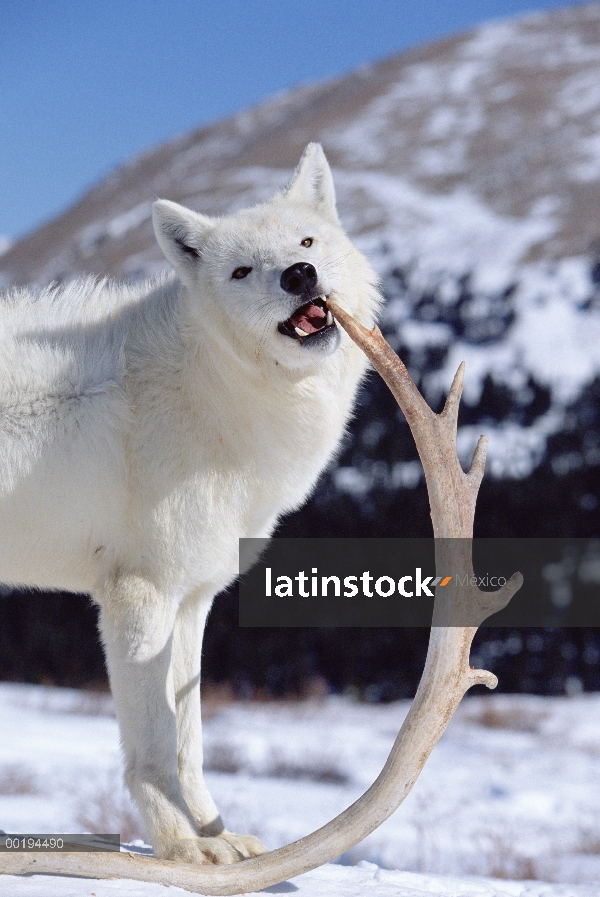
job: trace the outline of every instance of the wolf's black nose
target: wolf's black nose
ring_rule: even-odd
[[[280,282],[282,289],[295,295],[299,295],[310,291],[317,284],[317,273],[315,268],[312,264],[304,262],[298,262],[285,269],[281,275]]]

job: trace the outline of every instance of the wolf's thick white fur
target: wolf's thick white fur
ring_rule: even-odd
[[[209,219],[163,199],[154,205],[155,235],[176,273],[136,287],[83,281],[33,294],[25,289],[7,294],[0,303],[0,582],[90,593],[101,608],[101,629],[125,755],[126,779],[159,856],[199,862],[230,862],[265,850],[257,839],[227,832],[203,780],[199,691],[201,638],[213,596],[236,577],[238,538],[270,535],[279,516],[300,506],[337,448],[365,367],[364,356],[337,327],[327,340],[296,340],[277,329],[306,300],[281,288],[281,273],[297,262],[308,262],[317,270],[319,295],[333,294],[361,323],[372,327],[379,303],[374,272],[346,236],[337,217],[331,172],[319,144],[309,144],[288,186],[266,203],[219,219]],[[251,269],[245,276],[231,277],[238,268]]]

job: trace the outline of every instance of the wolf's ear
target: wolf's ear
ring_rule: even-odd
[[[153,206],[153,224],[156,237],[163,252],[178,274],[186,281],[194,280],[201,258],[206,239],[214,227],[214,222],[209,218],[168,200],[157,200]]]
[[[335,191],[331,171],[321,145],[317,143],[309,143],[304,151],[298,165],[283,192],[283,196],[291,200],[315,206],[324,215],[339,224],[336,206]]]

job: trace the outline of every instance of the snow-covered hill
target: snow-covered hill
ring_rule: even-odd
[[[600,478],[600,3],[488,24],[473,31],[393,57],[336,80],[295,89],[235,117],[181,137],[130,162],[95,187],[65,214],[13,245],[0,259],[0,284],[58,280],[86,272],[138,279],[166,267],[150,228],[151,203],[160,195],[208,213],[222,213],[264,198],[284,183],[307,141],[321,140],[334,167],[342,220],[381,273],[388,301],[382,325],[433,402],[448,386],[460,359],[468,361],[460,446],[465,459],[483,428],[491,436],[490,472],[522,482],[539,473],[541,481],[515,500],[519,510],[483,528],[495,534],[553,534],[533,525],[562,513],[564,534],[592,534],[597,530]],[[364,395],[353,441],[319,494],[330,518],[334,493],[345,517],[359,519],[357,535],[364,533],[368,500],[397,514],[397,496],[419,484],[420,469],[394,411],[384,413],[379,388],[371,383]],[[385,534],[393,535],[383,512],[378,514]],[[550,504],[541,501],[541,493],[554,496]],[[495,492],[489,503],[504,502]]]
[[[165,265],[150,233],[150,204],[158,195],[174,199],[208,213],[224,212],[264,197],[284,181],[307,141],[321,139],[336,171],[341,213],[350,231],[375,248],[385,240],[401,262],[416,258],[430,268],[460,272],[476,268],[487,283],[503,281],[520,262],[539,260],[549,261],[583,255],[600,236],[597,211],[600,198],[600,3],[489,24],[466,34],[404,53],[335,80],[290,91],[235,117],[184,136],[139,157],[96,186],[71,209],[29,237],[16,243],[1,264],[4,282],[45,281],[86,271],[121,276],[140,276]]]
[[[433,753],[415,787],[398,811],[337,864],[330,864],[272,890],[278,893],[294,890],[301,897],[361,897],[365,894],[405,897],[597,897],[600,874],[600,752],[600,698],[595,695],[562,698],[492,695],[466,699]],[[211,788],[230,828],[254,831],[271,849],[304,835],[329,820],[362,793],[378,774],[409,706],[404,702],[377,707],[331,698],[321,702],[215,705],[205,722],[206,761]],[[117,728],[108,697],[56,689],[1,684],[0,711],[4,732],[0,745],[0,828],[10,832],[120,831],[124,840],[142,835],[136,815],[122,789]],[[116,892],[147,897],[186,892],[130,882],[100,882],[38,876],[19,878],[0,875],[0,896],[9,897],[108,897]]]
[[[0,257],[0,284],[58,280],[86,272],[137,279],[166,267],[149,225],[152,201],[163,195],[210,214],[221,213],[260,200],[283,184],[308,140],[321,140],[333,165],[342,219],[380,273],[387,299],[381,325],[432,403],[439,403],[461,359],[467,362],[465,393],[459,419],[459,448],[465,461],[481,431],[491,436],[489,461],[478,503],[474,532],[482,536],[597,536],[600,527],[600,3],[496,23],[374,64],[335,81],[299,88],[237,116],[176,139],[130,162],[99,184],[63,215],[11,246]],[[290,536],[430,536],[429,508],[421,469],[409,431],[385,385],[374,375],[365,384],[345,447],[304,508],[284,520],[278,533]],[[522,675],[512,677],[511,688],[560,693],[569,677],[577,677],[585,689],[600,689],[600,654],[584,645],[567,660],[555,649],[561,638],[552,635],[554,648],[524,659]],[[406,683],[396,675],[406,656],[401,634],[375,633],[362,654],[360,688],[375,686],[388,698],[406,695]],[[301,685],[293,651],[256,650],[251,655],[278,669],[276,679],[246,662],[233,670],[234,650],[220,652],[230,660],[226,670],[219,659],[216,679],[228,676],[282,693]],[[30,652],[48,623],[44,607],[31,607],[23,643]],[[341,668],[352,670],[358,642],[347,639],[337,655]],[[332,677],[331,670],[314,669],[314,645],[303,654],[304,674]],[[88,646],[73,645],[74,670],[87,669]],[[239,644],[234,613],[224,625],[229,643]],[[79,649],[87,662],[77,663]]]

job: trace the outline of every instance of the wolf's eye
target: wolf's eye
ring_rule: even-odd
[[[235,269],[232,275],[232,279],[243,279],[252,271],[252,267],[240,267]]]
[[[312,246],[314,241],[313,238],[308,237],[302,240],[300,245],[306,248],[308,248]]]

